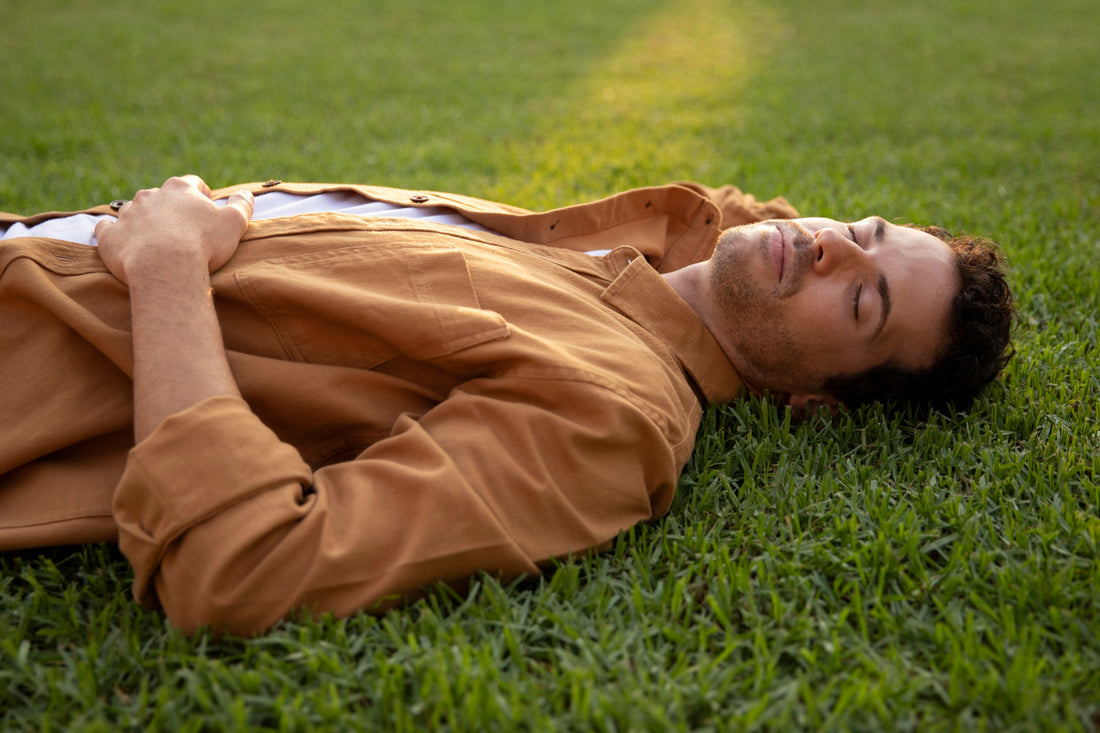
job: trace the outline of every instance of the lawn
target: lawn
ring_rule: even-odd
[[[671,515],[625,534],[610,554],[570,561],[540,580],[508,586],[480,577],[465,595],[443,590],[387,616],[297,620],[249,641],[183,636],[129,599],[130,568],[113,546],[0,554],[0,729],[15,730],[1082,730],[1100,729],[1100,351],[1100,18],[1093,0],[898,0],[600,0],[254,3],[0,0],[0,211],[72,210],[126,196],[182,171],[200,173],[214,186],[262,179],[353,181],[458,191],[541,209],[596,198],[630,187],[687,179],[738,185],[763,197],[784,195],[803,212],[853,220],[871,214],[993,236],[1009,256],[1021,317],[1009,372],[969,412],[919,419],[874,408],[802,425],[759,400],[710,409]]]

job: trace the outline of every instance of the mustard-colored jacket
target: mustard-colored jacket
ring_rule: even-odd
[[[742,390],[739,378],[699,318],[658,275],[709,257],[721,228],[796,213],[781,198],[763,204],[735,189],[682,184],[631,191],[593,203],[538,214],[466,196],[375,187],[268,183],[222,189],[218,198],[240,188],[308,193],[340,188],[399,205],[450,207],[496,233],[484,234],[418,220],[313,214],[251,222],[235,257],[211,277],[229,361],[244,397],[210,399],[168,419],[140,445],[133,447],[130,320],[127,289],[107,272],[93,247],[27,237],[0,242],[0,550],[116,539],[136,571],[134,593],[141,602],[161,604],[173,622],[188,631],[204,624],[243,634],[261,631],[296,608],[343,614],[385,608],[436,581],[460,583],[478,571],[534,576],[549,559],[608,546],[621,530],[666,512],[693,444],[703,402],[730,400]],[[592,249],[613,249],[602,259],[582,253]]]

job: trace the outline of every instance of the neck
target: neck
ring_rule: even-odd
[[[662,276],[670,286],[700,317],[709,330],[714,331],[708,321],[706,304],[707,300],[706,296],[708,287],[707,280],[707,268],[709,261],[692,264],[678,270],[663,274]]]
[[[724,323],[720,315],[713,306],[710,291],[710,260],[690,265],[681,269],[662,275],[670,286],[697,314],[707,329],[719,344],[728,359],[737,368],[739,361],[736,357],[736,351],[727,336],[726,330],[729,325]],[[742,382],[750,392],[761,394],[762,390],[741,375]]]

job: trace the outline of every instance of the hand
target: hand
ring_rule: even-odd
[[[212,201],[210,188],[197,176],[170,177],[162,187],[140,191],[120,209],[118,219],[101,221],[95,228],[100,257],[114,276],[129,286],[132,278],[147,270],[167,272],[184,258],[200,258],[211,273],[225,264],[235,252],[251,218],[254,204],[252,195],[246,191],[235,193],[228,198],[224,207],[219,207]]]

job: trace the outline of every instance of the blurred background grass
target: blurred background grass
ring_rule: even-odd
[[[638,529],[609,557],[575,562],[536,586],[508,590],[486,580],[464,599],[442,594],[387,618],[293,624],[250,644],[183,639],[127,600],[128,568],[111,547],[0,556],[0,720],[10,729],[508,728],[619,729],[1094,729],[1100,719],[1100,656],[1097,313],[1100,309],[1100,19],[1092,0],[998,1],[636,0],[353,2],[237,4],[0,0],[0,210],[82,209],[192,171],[216,186],[261,179],[349,181],[458,191],[541,209],[678,179],[735,184],[762,197],[785,195],[805,213],[855,219],[870,214],[987,234],[1004,243],[1022,309],[1017,355],[1003,384],[970,412],[913,426],[870,410],[823,425],[790,426],[773,408],[754,402],[711,411],[672,517]]]

